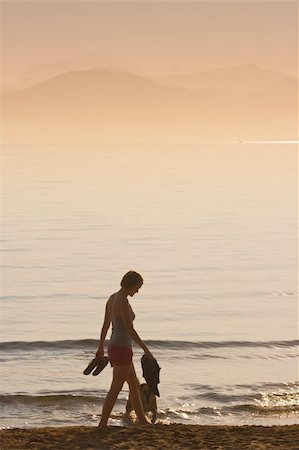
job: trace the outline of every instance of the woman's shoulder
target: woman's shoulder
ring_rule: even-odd
[[[109,299],[108,298],[107,304],[110,310],[113,314],[119,314],[122,309],[130,307],[128,300],[128,299],[125,298],[118,295],[117,291],[116,293],[112,294]]]
[[[115,294],[111,294],[107,301],[107,305],[106,303],[108,309],[111,310],[111,309],[114,304],[115,296],[117,294],[113,293]]]

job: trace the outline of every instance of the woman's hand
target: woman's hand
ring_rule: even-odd
[[[103,347],[99,347],[96,353],[96,357],[99,358],[104,356],[104,351]]]
[[[145,353],[145,355],[152,359],[154,359],[154,357],[152,353],[147,349],[144,353]]]

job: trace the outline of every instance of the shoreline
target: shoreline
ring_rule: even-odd
[[[299,424],[293,425],[279,425],[267,426],[245,425],[240,426],[220,425],[210,425],[158,424],[148,427],[132,426],[128,427],[110,426],[104,430],[89,426],[80,426],[32,428],[20,429],[22,428],[4,429],[0,431],[1,450],[103,450],[121,449],[132,450],[138,449],[147,450],[157,449],[161,450],[182,449],[218,449],[236,450],[245,449],[269,449],[294,450],[299,448]]]

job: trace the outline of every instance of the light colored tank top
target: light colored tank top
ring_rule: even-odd
[[[110,342],[124,347],[128,347],[131,348],[132,346],[133,341],[122,319],[121,315],[117,314],[118,315],[112,315],[111,317],[112,327],[112,331],[110,339]],[[132,321],[135,319],[135,315],[130,305],[130,309]]]

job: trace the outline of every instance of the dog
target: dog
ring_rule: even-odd
[[[143,383],[141,384],[140,385],[140,394],[143,407],[145,414],[151,412],[151,423],[155,423],[157,419],[157,403],[155,394],[151,392],[147,383]],[[133,408],[130,397],[129,395],[126,406],[126,415],[127,413],[128,417],[133,410]]]

